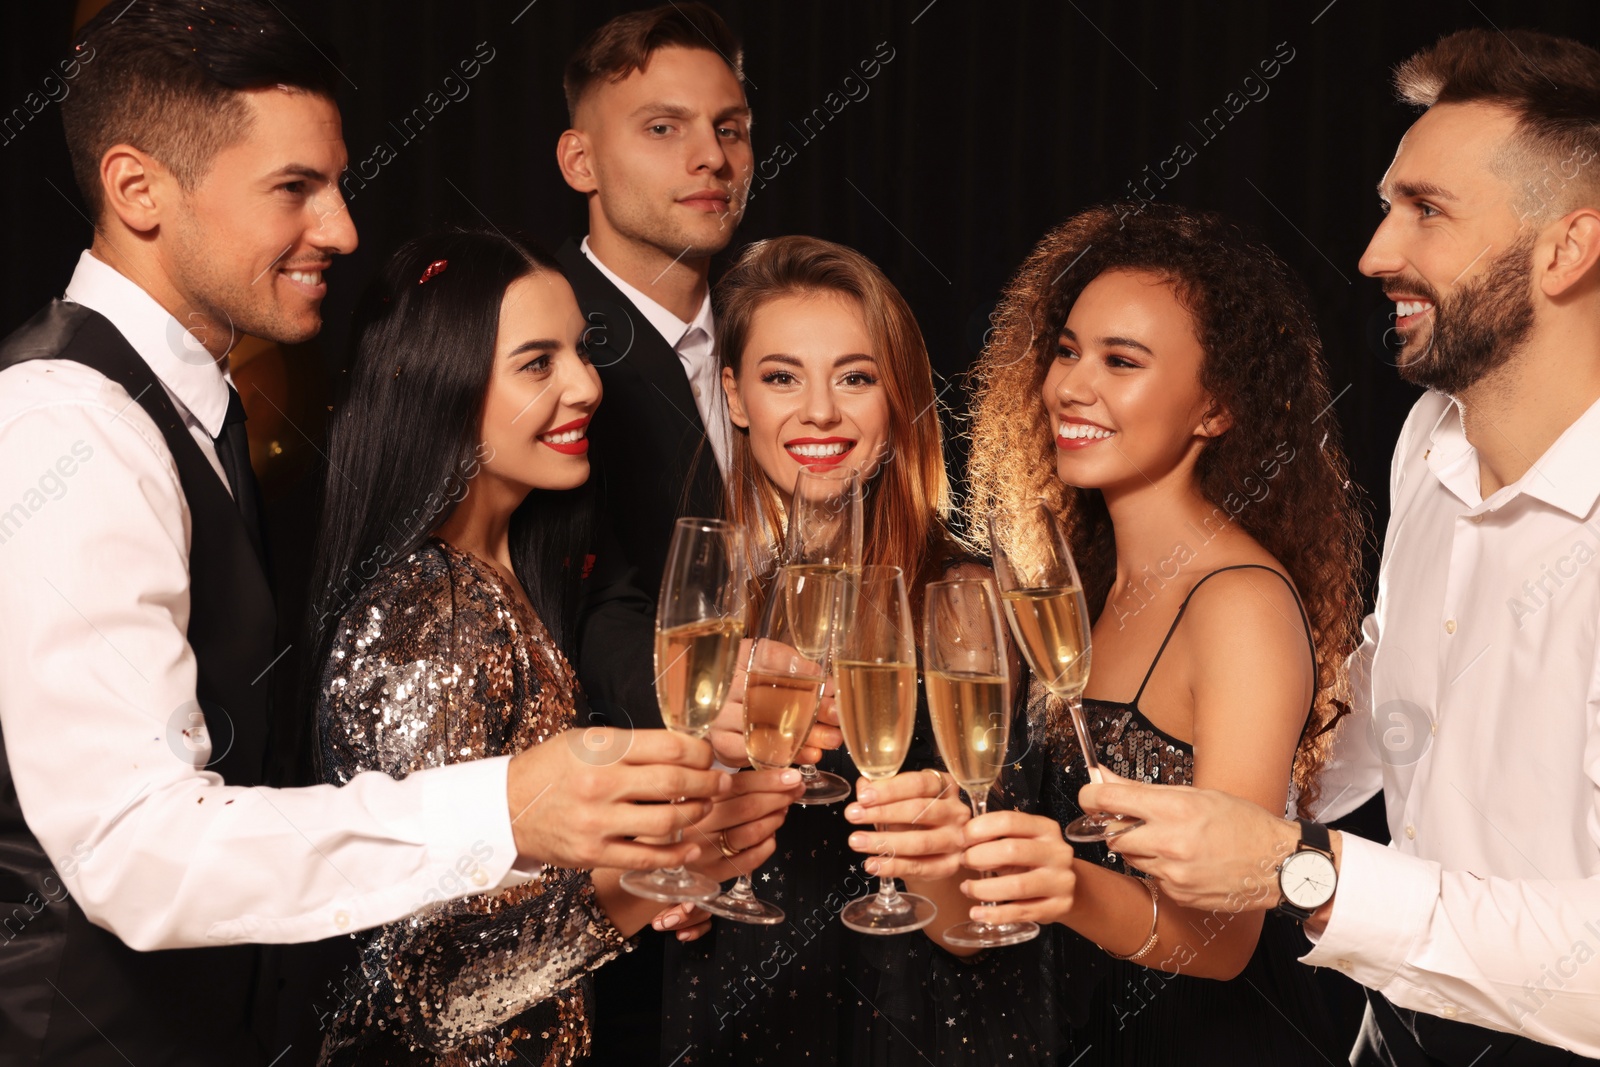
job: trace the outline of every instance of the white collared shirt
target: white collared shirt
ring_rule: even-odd
[[[1336,818],[1383,788],[1392,842],[1387,848],[1345,834],[1338,890],[1326,929],[1304,962],[1336,968],[1401,1006],[1600,1056],[1600,507],[1600,402],[1587,409],[1517,482],[1481,498],[1477,452],[1466,439],[1455,401],[1431,392],[1417,402],[1402,431],[1391,470],[1392,512],[1385,540],[1377,601],[1350,669],[1355,710],[1340,729],[1336,758],[1323,775],[1321,819]]]
[[[0,371],[0,724],[11,774],[26,821],[55,865],[60,885],[37,890],[55,900],[64,887],[92,920],[141,950],[242,942],[295,942],[325,938],[400,919],[428,901],[520,882],[506,798],[507,757],[420,771],[399,782],[371,772],[346,785],[280,790],[228,786],[203,767],[211,756],[207,735],[184,734],[195,701],[196,661],[188,641],[190,516],[170,450],[152,418],[122,387],[80,363],[37,359]],[[210,431],[220,429],[227,405],[226,376],[214,360],[185,348],[183,327],[142,289],[85,252],[67,292],[109,319],[155,372],[215,467]]]
[[[731,452],[731,428],[720,380],[720,364],[714,349],[715,330],[710,294],[706,294],[693,321],[687,323],[612,271],[592,252],[587,235],[580,244],[581,251],[628,299],[677,353],[691,387],[698,413],[720,470],[727,476]]]

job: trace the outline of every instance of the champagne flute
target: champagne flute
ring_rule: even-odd
[[[812,573],[803,568],[779,568],[749,652],[743,701],[747,758],[755,770],[775,770],[790,766],[815,722],[827,673],[827,642],[815,658],[802,649],[801,629],[810,630],[814,614],[807,609],[796,615],[793,605],[825,604],[820,627],[825,633],[832,632],[840,582],[839,575]],[[742,871],[733,888],[698,906],[712,914],[737,921],[767,925],[781,923],[786,915],[781,908],[754,895],[749,873]]]
[[[908,750],[916,718],[916,663],[915,640],[902,572],[898,567],[870,566],[845,574],[835,665],[841,726],[851,757],[862,776],[873,782],[897,775]],[[848,928],[866,934],[886,935],[913,931],[928,925],[938,913],[934,902],[920,895],[899,892],[892,879],[880,876],[878,893],[849,902],[840,917]]]
[[[1088,680],[1091,658],[1091,630],[1083,588],[1068,542],[1052,507],[1042,502],[1019,517],[991,514],[988,521],[994,571],[1011,628],[1034,674],[1053,695],[1064,702],[1084,756],[1090,781],[1098,783],[1104,779],[1083,708],[1083,693]],[[1142,819],[1098,812],[1083,814],[1065,827],[1065,838],[1076,843],[1107,841],[1142,824]]]
[[[676,523],[658,600],[654,660],[657,698],[667,729],[703,739],[728,696],[743,630],[745,580],[737,563],[742,557],[741,536],[736,526],[720,520],[681,517]],[[718,895],[720,884],[680,866],[647,872],[631,871],[621,876],[620,885],[636,895],[665,902],[705,901]],[[673,832],[673,844],[681,840],[681,830]]]
[[[788,526],[784,556],[785,564],[813,574],[837,574],[860,567],[862,558],[862,487],[860,474],[854,467],[802,468],[799,470],[788,514]],[[825,604],[801,592],[791,606],[799,649],[814,660],[821,660],[831,632],[821,623],[829,617]],[[803,805],[832,804],[850,797],[851,785],[838,775],[818,770],[815,764],[800,765],[804,792],[796,802]]]
[[[989,792],[1005,764],[1009,739],[1011,707],[1007,648],[991,581],[963,579],[929,583],[925,592],[924,625],[925,683],[937,747],[948,769],[968,795],[974,816],[986,814]],[[1000,923],[969,921],[952,926],[942,934],[945,941],[962,947],[989,948],[1020,943],[1037,937],[1040,927],[1031,921]]]

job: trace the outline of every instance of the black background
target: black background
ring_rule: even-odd
[[[758,191],[732,248],[766,235],[809,233],[855,246],[880,264],[911,301],[930,344],[935,368],[946,377],[965,369],[981,346],[988,315],[1003,284],[1043,231],[1088,203],[1128,196],[1184,140],[1197,150],[1159,198],[1220,210],[1257,229],[1303,275],[1312,291],[1326,346],[1336,406],[1359,482],[1372,498],[1376,542],[1385,518],[1388,457],[1415,390],[1399,382],[1379,343],[1391,307],[1355,265],[1379,216],[1373,189],[1412,115],[1392,100],[1388,72],[1400,60],[1444,33],[1466,26],[1526,26],[1600,42],[1600,7],[1588,2],[1458,0],[1227,3],[1048,0],[981,4],[974,0],[786,4],[724,1],[716,5],[744,40],[757,161],[768,160],[781,140],[796,156]],[[401,240],[425,228],[455,223],[527,229],[553,247],[586,229],[582,199],[561,181],[554,162],[554,143],[566,124],[560,70],[570,50],[605,18],[635,5],[574,0],[459,0],[453,3],[276,1],[309,35],[328,45],[340,73],[345,135],[353,165],[371,157],[380,140],[396,149],[349,205],[359,228],[361,247],[335,266],[320,345],[330,368],[342,364],[350,310],[361,285]],[[9,331],[61,290],[89,236],[53,105],[0,147],[0,188],[8,238],[0,267],[0,332]],[[12,109],[50,73],[71,29],[72,4],[6,4],[3,108]],[[392,126],[475,53],[494,55],[471,83],[469,97],[449,104],[411,141]],[[851,102],[809,141],[797,126],[874,53],[894,56]],[[1195,129],[1275,53],[1294,57],[1209,141]],[[944,395],[958,411],[964,402],[958,386]]]

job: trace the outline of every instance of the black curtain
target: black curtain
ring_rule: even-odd
[[[1400,383],[1379,342],[1391,307],[1355,266],[1379,215],[1373,190],[1412,115],[1393,101],[1387,78],[1392,65],[1444,33],[1466,26],[1532,27],[1600,43],[1600,8],[1586,0],[1414,0],[1404,4],[1357,0],[1234,3],[1064,0],[765,3],[725,0],[717,5],[745,42],[759,181],[736,243],[784,233],[810,233],[857,247],[885,268],[917,312],[953,409],[964,403],[955,379],[979,350],[998,291],[1044,229],[1091,202],[1142,195],[1220,210],[1257,229],[1306,279],[1314,295],[1349,451],[1381,537],[1389,453],[1416,391]],[[602,0],[459,0],[455,2],[275,0],[305,32],[326,43],[339,72],[359,251],[334,267],[320,346],[331,369],[342,366],[350,308],[363,283],[403,238],[451,222],[528,229],[552,246],[586,228],[581,198],[563,185],[554,163],[554,142],[567,123],[559,83],[564,59],[585,33],[631,4]],[[0,278],[0,332],[12,329],[63,287],[91,232],[71,177],[49,77],[70,33],[72,4],[6,4],[0,128],[0,180],[8,238]]]

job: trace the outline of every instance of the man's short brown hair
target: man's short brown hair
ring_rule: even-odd
[[[714,51],[725,61],[736,78],[743,83],[743,54],[739,41],[716,11],[701,2],[669,3],[655,8],[623,14],[602,25],[586,39],[566,64],[563,81],[570,122],[575,123],[580,100],[602,79],[616,83],[645,68],[656,49],[673,46]]]
[[[1529,30],[1499,31],[1475,28],[1455,32],[1402,63],[1395,72],[1395,86],[1402,101],[1424,108],[1447,103],[1481,103],[1505,107],[1517,115],[1517,136],[1497,168],[1513,180],[1527,178],[1528,201],[1540,218],[1563,213],[1581,204],[1600,206],[1600,52],[1577,41]]]
[[[250,112],[238,93],[277,85],[333,97],[335,68],[271,3],[260,0],[138,0],[130,5],[111,3],[85,25],[74,41],[73,56],[93,55],[92,61],[82,63],[74,90],[60,105],[76,183],[96,220],[103,208],[99,169],[102,157],[114,144],[131,144],[162,163],[186,189],[195,187],[217,152],[245,135]]]

